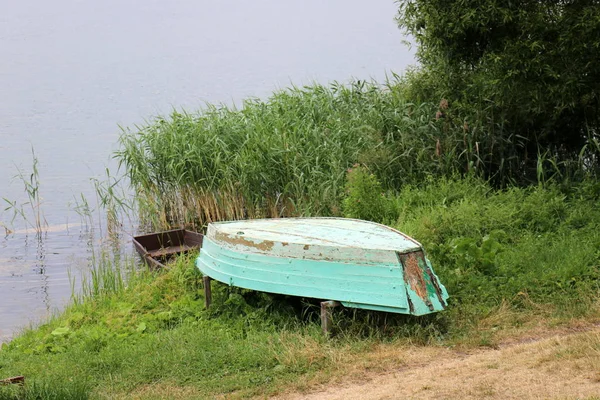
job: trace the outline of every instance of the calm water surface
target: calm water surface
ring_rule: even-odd
[[[39,321],[68,302],[71,292],[69,275],[78,276],[88,265],[92,249],[97,246],[101,235],[100,227],[82,225],[73,200],[83,195],[93,204],[95,197],[90,178],[103,178],[105,167],[116,168],[109,155],[117,146],[119,126],[132,126],[156,115],[168,113],[174,108],[197,109],[207,102],[237,104],[245,97],[266,97],[274,89],[314,82],[347,81],[353,78],[382,80],[389,71],[402,72],[414,59],[393,19],[396,9],[393,1],[324,0],[283,1],[279,0],[161,1],[106,0],[101,2],[70,0],[0,0],[0,197],[22,204],[28,201],[21,180],[12,178],[20,171],[29,175],[33,166],[32,147],[38,160],[42,209],[50,229],[40,237],[29,231],[23,218],[14,218],[5,200],[0,200],[0,222],[14,232],[4,236],[4,229],[0,225],[0,343],[30,323]]]

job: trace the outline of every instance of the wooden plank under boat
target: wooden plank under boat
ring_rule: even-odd
[[[437,277],[422,247],[417,241],[398,231],[383,225],[360,220],[337,218],[291,218],[287,219],[269,219],[223,222],[209,224],[196,265],[204,275],[233,286],[267,292],[337,301],[341,302],[344,306],[405,314],[422,315],[445,309],[448,293]]]
[[[203,235],[198,233],[182,229],[173,230],[137,236],[133,237],[133,243],[136,250],[149,266],[155,268],[164,268],[167,261],[174,256],[199,249],[202,243]]]

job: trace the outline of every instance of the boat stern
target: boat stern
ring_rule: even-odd
[[[399,261],[402,266],[406,292],[411,314],[416,315],[422,315],[444,310],[447,306],[448,295],[447,291],[433,270],[431,263],[426,257],[423,251],[416,251],[407,253],[396,253]]]

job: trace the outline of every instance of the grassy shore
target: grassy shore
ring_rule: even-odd
[[[335,314],[335,336],[328,340],[321,336],[317,310],[311,301],[240,290],[216,283],[213,306],[205,311],[200,276],[193,264],[193,256],[179,259],[166,271],[126,273],[133,267],[126,262],[100,261],[83,297],[43,326],[25,332],[0,350],[0,376],[26,375],[27,387],[0,387],[0,399],[37,398],[190,398],[224,396],[234,398],[268,395],[291,389],[304,390],[353,371],[390,368],[404,363],[397,349],[407,345],[468,348],[491,345],[524,332],[592,322],[599,318],[600,212],[596,206],[600,193],[599,184],[592,182],[581,184],[567,193],[556,186],[495,190],[478,179],[432,180],[420,187],[407,186],[397,194],[381,195],[378,181],[360,168],[353,169],[343,210],[351,217],[367,211],[353,204],[358,200],[382,208],[381,219],[422,241],[438,274],[452,296],[448,311],[422,318],[346,309]]]

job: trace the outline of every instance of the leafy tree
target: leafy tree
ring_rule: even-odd
[[[534,165],[538,153],[546,150],[559,157],[567,158],[576,155],[590,137],[597,142],[600,117],[600,0],[404,0],[399,3],[398,23],[414,37],[419,46],[417,54],[422,66],[420,89],[449,101],[449,110],[444,112],[461,121],[454,121],[454,125],[461,126],[465,120],[472,126],[480,123],[485,131],[485,138],[480,140],[490,154],[500,150],[501,146],[494,150],[489,147],[503,141],[514,146],[506,146],[495,162],[496,168],[510,156],[516,166]],[[521,142],[522,148],[514,147]]]

